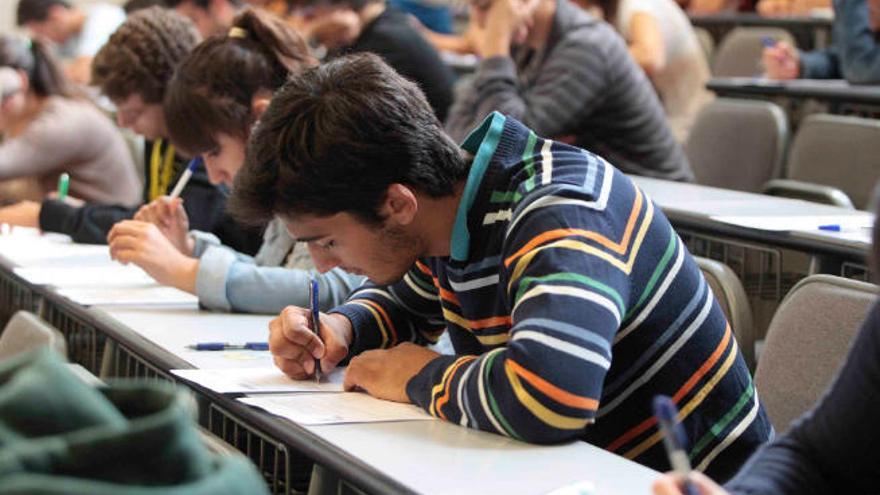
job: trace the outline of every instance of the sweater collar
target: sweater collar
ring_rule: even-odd
[[[457,209],[451,242],[451,256],[454,261],[466,261],[469,253],[470,236],[467,219],[475,200],[484,176],[501,138],[506,120],[505,116],[498,112],[494,112],[484,119],[482,123],[467,136],[461,146],[465,150],[474,155],[474,159],[470,169],[465,187]]]

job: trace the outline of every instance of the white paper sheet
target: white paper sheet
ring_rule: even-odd
[[[124,306],[143,305],[191,305],[199,301],[196,296],[172,287],[158,286],[150,287],[82,288],[63,288],[58,290],[59,294],[77,303],[85,305],[120,305]]]
[[[713,220],[733,225],[762,230],[773,231],[820,231],[819,226],[834,225],[840,226],[842,231],[848,231],[864,229],[869,229],[873,226],[874,216],[866,213],[853,215],[837,216],[795,216],[789,215],[783,216],[761,215],[737,216],[712,216]]]
[[[313,379],[301,380],[295,380],[285,375],[277,367],[262,367],[260,368],[203,369],[186,369],[170,370],[174,375],[195,383],[219,393],[272,393],[295,392],[343,392],[344,367],[335,369],[330,374],[323,377],[320,384]]]
[[[260,408],[270,413],[300,424],[310,425],[429,420],[434,419],[415,405],[379,400],[364,393],[354,392],[344,392],[331,394],[315,393],[275,395],[267,395],[241,398],[237,400],[246,404]]]
[[[78,266],[56,267],[33,266],[29,267],[18,267],[14,269],[14,273],[30,283],[37,285],[50,285],[60,288],[72,288],[131,287],[157,287],[158,285],[151,277],[138,267],[132,265],[126,266],[115,264],[107,266],[84,267]]]

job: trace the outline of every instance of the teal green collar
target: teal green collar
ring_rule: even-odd
[[[451,241],[451,256],[454,261],[466,261],[468,256],[470,237],[467,225],[467,218],[486,170],[500,140],[506,119],[500,112],[493,112],[474,130],[467,137],[461,145],[463,149],[475,155],[457,211]]]

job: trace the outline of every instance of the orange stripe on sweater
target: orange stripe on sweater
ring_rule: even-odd
[[[570,407],[595,411],[598,407],[599,402],[594,399],[573,394],[556,386],[523,367],[511,359],[507,359],[505,365],[510,367],[520,377],[548,397],[560,404]]]
[[[601,234],[593,231],[588,231],[580,229],[560,229],[544,232],[533,238],[524,246],[514,254],[505,259],[505,266],[509,266],[514,261],[538,246],[545,243],[559,238],[571,236],[581,236],[592,240],[611,250],[619,255],[625,254],[628,245],[636,224],[643,202],[643,197],[641,191],[636,187],[636,196],[623,236],[619,242],[613,241]]]
[[[677,405],[699,382],[714,366],[721,358],[730,341],[731,333],[729,325],[728,325],[722,340],[707,360],[701,366],[684,384],[672,397],[673,402]],[[656,425],[656,419],[652,416],[627,432],[606,447],[606,450],[615,451],[633,439]]]

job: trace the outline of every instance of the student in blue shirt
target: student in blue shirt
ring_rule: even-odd
[[[170,138],[177,148],[190,156],[202,156],[211,182],[230,186],[244,162],[246,141],[251,127],[267,106],[273,93],[291,75],[316,64],[305,43],[295,30],[267,11],[246,10],[236,17],[228,33],[212,36],[192,51],[179,65],[166,93],[164,107]],[[159,198],[141,209],[133,220],[122,221],[112,228],[108,237],[112,257],[124,263],[135,263],[160,282],[197,295],[201,304],[209,309],[259,313],[276,313],[289,304],[308,305],[308,281],[314,266],[305,249],[297,249],[296,243],[281,222],[272,220],[266,228],[262,246],[253,259],[222,245],[214,235],[190,230],[188,218],[180,199]],[[321,287],[321,308],[329,308],[345,300],[349,292],[363,280],[338,269],[317,276]]]
[[[880,83],[880,31],[880,0],[834,0],[835,19],[832,37],[834,42],[828,49],[802,53],[784,41],[764,50],[763,59],[768,77],[781,80],[798,78],[813,79],[827,79],[844,78],[855,84],[873,84]]]

